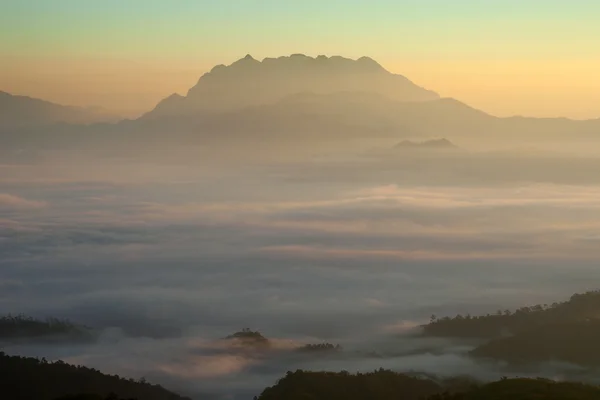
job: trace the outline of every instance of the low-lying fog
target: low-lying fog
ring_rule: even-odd
[[[4,344],[5,352],[63,360],[150,381],[189,395],[251,398],[290,369],[368,371],[381,367],[404,371],[413,370],[446,375],[471,374],[484,379],[512,374],[499,365],[478,365],[463,355],[471,346],[406,336],[431,315],[475,314],[566,299],[573,293],[595,288],[600,278],[600,175],[600,159],[556,156],[468,154],[417,155],[369,151],[350,157],[319,156],[304,160],[219,164],[199,160],[164,163],[121,159],[85,160],[54,154],[50,157],[0,163],[0,313],[64,318],[102,330],[101,340],[93,344]],[[227,345],[218,340],[247,326],[272,339],[275,347],[265,353]],[[300,355],[292,351],[296,345],[324,342],[343,345],[343,353],[328,355]],[[532,374],[560,377],[570,368],[551,365]]]

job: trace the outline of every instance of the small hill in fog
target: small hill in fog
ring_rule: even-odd
[[[267,346],[270,344],[269,340],[258,331],[253,331],[249,328],[245,328],[241,330],[230,335],[225,338],[227,340],[232,340],[237,342],[245,346]]]
[[[438,94],[418,86],[403,76],[391,73],[371,58],[364,57],[354,60],[338,56],[329,57],[319,56],[315,58],[299,54],[289,56],[269,58],[259,61],[249,55],[227,66],[220,64],[201,77],[195,86],[190,89],[186,96],[173,95],[163,100],[149,115],[153,117],[159,116],[192,114],[201,111],[222,111],[273,103],[296,93],[309,92],[317,94],[328,94],[342,92],[358,92],[377,93],[398,101],[418,102],[439,99]]]
[[[394,149],[403,150],[455,150],[459,148],[448,140],[444,138],[439,139],[435,139],[421,142],[416,142],[408,140],[403,141],[394,146]]]
[[[338,352],[342,351],[342,347],[338,344],[336,345],[329,343],[317,343],[315,344],[307,344],[302,346],[297,349],[297,351],[305,353],[327,353]]]

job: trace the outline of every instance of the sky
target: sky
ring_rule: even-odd
[[[228,64],[248,53],[259,59],[295,53],[337,55],[355,58],[366,55],[374,58],[390,71],[404,75],[418,84],[496,115],[565,116],[573,118],[600,118],[600,55],[597,51],[600,46],[600,2],[593,0],[452,0],[381,0],[377,1],[337,0],[222,0],[218,1],[182,0],[172,2],[153,0],[3,0],[0,22],[0,90],[41,98],[65,104],[101,106],[130,116],[147,111],[161,99],[174,92],[185,94],[201,75],[217,64]]]

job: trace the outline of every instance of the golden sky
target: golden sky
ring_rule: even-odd
[[[600,27],[600,0],[487,0],[379,0],[368,2],[353,0],[332,0],[325,2],[314,0],[225,0],[217,2],[202,0],[181,0],[175,3],[156,0],[105,1],[85,0],[6,0],[0,19],[0,90],[41,98],[64,104],[101,106],[127,115],[135,115],[151,109],[158,101],[174,92],[185,94],[201,75],[217,64],[228,64],[249,53],[258,59],[295,53],[337,55],[355,58],[366,55],[375,59],[390,71],[404,75],[418,84],[448,97],[453,97],[495,115],[564,116],[575,118],[600,118]]]

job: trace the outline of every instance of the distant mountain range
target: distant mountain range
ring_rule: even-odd
[[[128,144],[135,148],[151,145],[161,146],[165,143],[203,143],[234,139],[264,145],[273,141],[335,141],[347,138],[364,138],[383,137],[405,139],[440,137],[465,140],[497,141],[579,140],[600,139],[600,120],[575,121],[564,118],[528,118],[522,117],[498,118],[451,98],[442,98],[436,93],[418,86],[403,76],[391,73],[367,56],[354,60],[341,57],[312,57],[297,54],[286,57],[269,58],[259,61],[248,55],[228,66],[219,65],[201,77],[185,96],[171,95],[139,119],[122,121],[117,124],[86,127],[65,124],[87,124],[114,120],[111,116],[88,109],[62,106],[40,100],[0,93],[0,145],[21,149],[28,148],[39,141],[45,141],[45,146],[74,148],[81,145],[110,148],[115,140],[121,142],[123,132],[128,134]],[[47,125],[60,124],[53,129]],[[83,130],[90,135],[79,135]]]
[[[354,60],[336,56],[311,58],[300,53],[286,57],[270,58],[259,61],[248,55],[228,66],[219,65],[201,77],[185,96],[174,94],[160,102],[155,109],[141,117],[131,128],[141,131],[167,132],[171,135],[188,132],[205,140],[218,140],[225,135],[241,140],[292,140],[296,138],[316,140],[339,140],[345,138],[382,136],[403,138],[428,137],[445,137],[484,140],[494,138],[502,140],[583,138],[587,139],[600,136],[600,120],[575,121],[564,118],[498,118],[451,98],[442,98],[436,93],[418,86],[403,76],[391,73],[367,56]]]
[[[117,116],[113,115],[102,109],[98,108],[86,108],[60,105],[46,101],[25,96],[19,96],[0,91],[0,123],[1,127],[15,128],[50,125],[58,123],[81,124],[86,124],[100,122],[115,122],[121,119]]]

